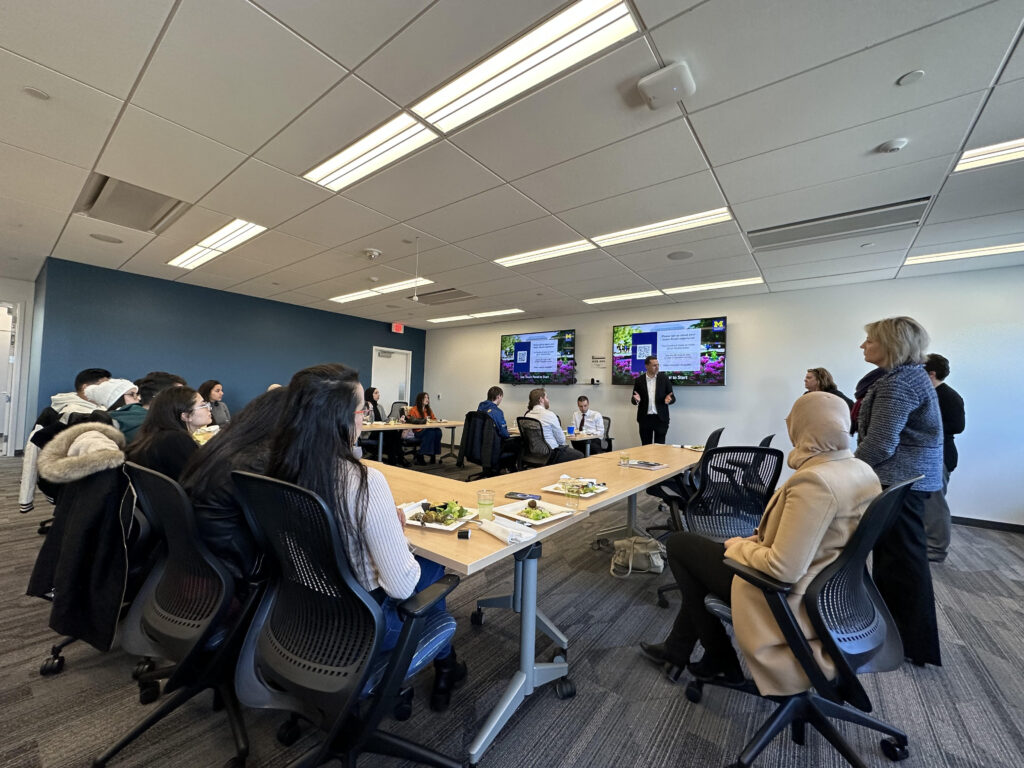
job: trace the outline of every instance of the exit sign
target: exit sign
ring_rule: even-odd
[[[404,334],[404,323],[391,323],[391,330],[393,333]]]

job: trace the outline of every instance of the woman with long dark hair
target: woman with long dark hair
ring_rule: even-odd
[[[361,438],[367,447],[372,447],[375,451],[377,447],[376,440],[383,440],[383,449],[387,457],[387,463],[398,466],[409,467],[409,462],[405,460],[402,449],[401,430],[385,430],[376,433],[375,438],[365,437]],[[380,392],[378,388],[370,386],[365,388],[365,394],[364,409],[369,412],[374,422],[382,422],[387,419],[379,404]]]
[[[404,517],[398,509],[383,473],[362,463],[352,451],[361,432],[365,393],[355,370],[341,364],[323,364],[304,369],[293,376],[287,388],[287,397],[273,441],[266,474],[316,492],[333,509],[353,575],[381,604],[388,627],[380,648],[387,651],[396,645],[401,626],[396,604],[442,577],[443,566],[412,555],[403,532]],[[442,649],[434,661],[435,678],[430,707],[441,711],[449,706],[451,690],[466,676],[465,663],[458,662],[451,646]]]
[[[268,461],[272,436],[286,399],[286,389],[278,388],[258,396],[237,413],[233,422],[193,454],[181,477],[180,483],[192,500],[199,534],[212,553],[220,557],[239,583],[254,573],[259,555],[237,498],[230,472],[237,470],[264,473]]]
[[[419,446],[415,460],[416,465],[425,465],[424,456],[429,456],[429,463],[434,464],[440,451],[442,432],[440,428],[414,429],[414,437],[419,441]],[[408,423],[426,423],[437,418],[430,406],[429,394],[425,392],[419,392],[416,397],[414,406],[409,409],[407,419]]]
[[[218,381],[214,380],[207,380],[199,386],[198,391],[202,396],[204,401],[209,402],[211,407],[212,423],[218,426],[225,426],[231,422],[231,415],[226,404],[223,401],[224,392],[222,384]]]
[[[128,451],[128,460],[166,475],[177,481],[190,458],[199,448],[192,435],[198,428],[209,425],[211,419],[210,406],[197,391],[185,386],[168,388],[156,396],[151,402],[147,416]]]

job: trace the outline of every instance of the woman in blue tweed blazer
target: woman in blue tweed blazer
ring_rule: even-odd
[[[880,537],[873,553],[873,578],[899,628],[906,657],[916,665],[941,664],[936,615],[923,518],[926,499],[942,487],[943,432],[937,398],[923,364],[929,340],[927,332],[911,317],[886,318],[865,326],[867,337],[862,346],[865,361],[886,369],[865,396],[857,417],[860,440],[855,455],[875,469],[883,488],[913,476],[924,475],[912,487],[901,510],[888,530]]]

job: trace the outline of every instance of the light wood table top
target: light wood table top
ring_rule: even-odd
[[[362,432],[374,432],[394,430],[435,428],[456,428],[464,425],[464,421],[460,421],[443,420],[428,422],[425,424],[393,423],[382,421],[362,426]]]

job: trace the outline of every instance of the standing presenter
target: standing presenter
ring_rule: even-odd
[[[634,379],[632,402],[637,405],[637,419],[641,444],[646,445],[653,443],[664,444],[670,421],[668,406],[677,402],[668,375],[659,371],[659,363],[656,356],[647,356],[645,360],[646,373]]]

